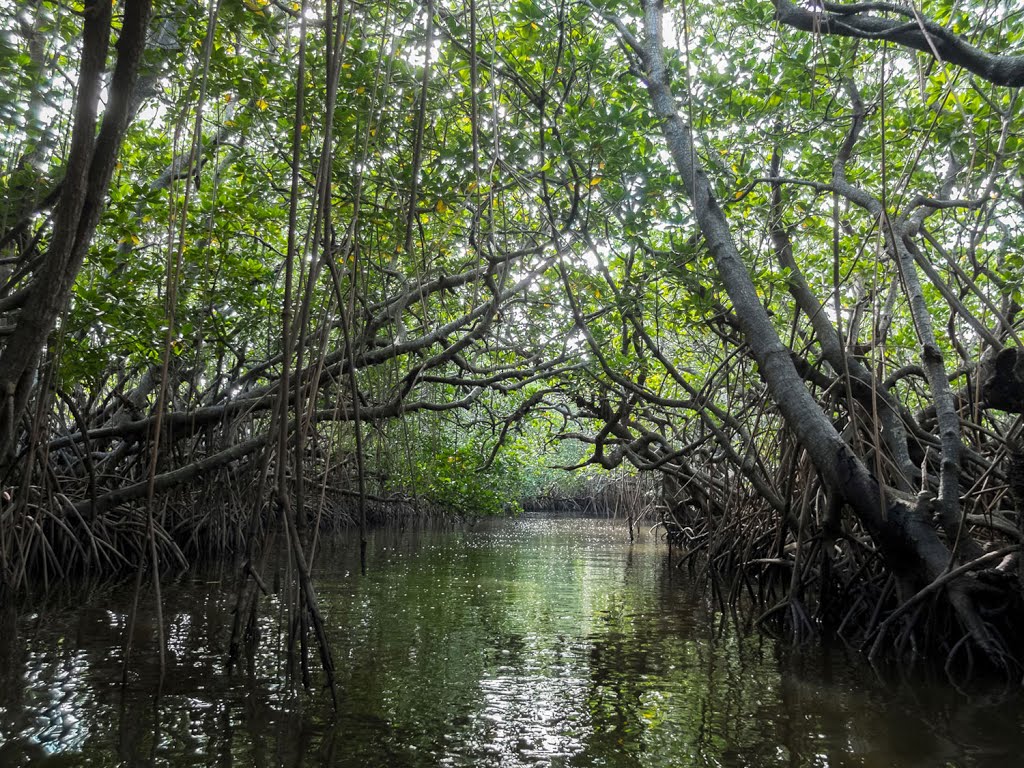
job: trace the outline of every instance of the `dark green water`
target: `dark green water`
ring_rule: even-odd
[[[140,613],[130,687],[119,686],[123,640],[131,591],[100,595],[90,604],[23,617],[0,631],[0,768],[23,765],[165,766],[495,766],[921,766],[1022,766],[1024,707],[1019,699],[968,699],[941,685],[883,684],[854,654],[782,651],[771,640],[737,634],[689,590],[685,575],[666,565],[665,544],[646,534],[630,546],[621,521],[529,520],[490,522],[471,532],[376,533],[370,545],[370,575],[358,576],[358,552],[346,542],[331,543],[321,555],[317,582],[335,654],[343,700],[336,718],[325,694],[297,694],[281,672],[278,603],[265,601],[263,647],[251,666],[227,676],[223,662],[232,605],[229,574],[165,587],[170,667],[158,700],[151,598]]]

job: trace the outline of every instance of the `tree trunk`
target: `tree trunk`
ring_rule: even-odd
[[[732,236],[727,219],[714,196],[696,153],[693,133],[677,111],[675,98],[670,86],[662,48],[662,4],[656,0],[644,3],[645,41],[633,41],[646,66],[647,88],[655,114],[662,120],[662,130],[697,220],[740,324],[743,334],[776,406],[830,490],[847,503],[875,541],[886,564],[907,588],[918,589],[942,575],[951,561],[951,553],[918,506],[891,499],[839,434],[806,388],[761,301]]]
[[[0,463],[7,462],[17,443],[17,426],[35,386],[36,374],[49,335],[68,302],[73,285],[99,223],[112,173],[128,124],[133,93],[144,48],[152,0],[125,0],[121,32],[117,45],[117,64],[107,92],[107,105],[98,135],[96,125],[111,31],[112,3],[104,0],[97,0],[85,6],[82,52],[73,129],[67,165],[55,214],[53,236],[39,272],[33,276],[17,323],[0,358]]]

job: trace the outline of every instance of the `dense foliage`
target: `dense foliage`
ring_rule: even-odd
[[[629,467],[666,476],[665,523],[671,534],[729,569],[793,634],[838,625],[867,642],[912,646],[921,631],[947,654],[976,653],[1011,668],[1006,642],[1021,620],[1018,434],[1024,364],[1019,362],[1024,145],[1018,140],[1021,16],[1009,4],[930,2],[921,7],[772,2],[657,4],[523,0],[505,4],[249,0],[114,5],[0,1],[0,114],[6,126],[0,158],[0,324],[0,444],[7,497],[0,526],[4,585],[16,590],[80,569],[164,568],[206,552],[240,547],[254,564],[267,535],[284,535],[298,560],[303,599],[314,602],[307,571],[311,529],[338,515],[363,521],[376,504],[434,504],[465,515],[499,511],[526,495],[551,491],[553,467]]]

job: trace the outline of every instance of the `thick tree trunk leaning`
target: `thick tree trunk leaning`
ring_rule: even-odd
[[[639,42],[618,22],[619,31],[642,59],[651,104],[662,125],[662,131],[693,208],[694,215],[732,304],[746,341],[780,413],[815,466],[830,492],[850,507],[875,542],[888,568],[899,580],[906,595],[917,592],[944,575],[953,562],[953,554],[928,519],[926,503],[910,504],[890,497],[839,434],[805,386],[758,295],[730,231],[729,224],[712,191],[711,186],[695,152],[695,136],[678,111],[669,80],[662,45],[663,4],[655,0],[644,3],[645,40]],[[958,581],[946,585],[953,606],[965,628],[981,648],[989,650],[989,637]]]
[[[128,125],[133,94],[144,50],[151,9],[151,0],[125,0],[121,33],[116,46],[117,62],[107,93],[107,105],[100,129],[96,131],[97,114],[111,31],[112,3],[98,0],[85,6],[82,53],[71,147],[55,215],[54,234],[41,268],[30,283],[17,324],[0,358],[0,464],[6,463],[15,445],[18,423],[30,399],[48,336],[68,302],[74,281],[82,265],[100,219],[115,163]]]

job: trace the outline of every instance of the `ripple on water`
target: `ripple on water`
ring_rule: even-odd
[[[131,591],[122,590],[74,610],[29,616],[0,632],[0,767],[41,764],[62,759],[69,765],[126,765],[437,766],[865,766],[1011,766],[1024,744],[1021,700],[969,701],[940,686],[885,687],[865,670],[858,657],[838,653],[784,653],[769,640],[738,634],[717,618],[666,559],[665,545],[644,529],[630,546],[622,521],[525,518],[511,521],[482,521],[473,531],[374,532],[368,576],[359,576],[358,551],[351,541],[325,541],[317,572],[317,584],[344,695],[337,719],[322,694],[298,694],[282,672],[282,603],[267,598],[257,624],[263,641],[257,654],[229,677],[222,665],[234,597],[206,579],[164,586],[169,671],[158,703],[153,695],[158,672],[154,651],[155,622],[151,601],[141,603],[129,688],[118,686]]]

